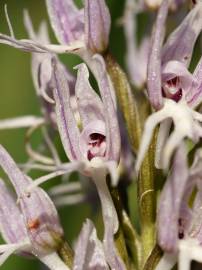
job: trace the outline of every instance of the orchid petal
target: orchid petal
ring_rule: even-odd
[[[40,117],[32,116],[23,116],[21,117],[12,118],[8,119],[4,119],[0,120],[0,130],[3,129],[11,129],[20,128],[24,128],[32,126],[36,126],[40,125],[44,123],[44,118]]]
[[[178,27],[168,38],[163,48],[162,55],[162,64],[164,64],[171,60],[176,60],[181,62],[188,66],[190,64],[193,49],[195,44],[195,42],[202,29],[202,23],[201,19],[202,15],[202,3],[199,1],[195,6],[189,13]]]
[[[5,44],[15,48],[26,52],[45,53],[47,52],[52,53],[60,54],[61,53],[75,53],[80,50],[84,48],[84,44],[80,41],[76,41],[70,44],[66,45],[44,44],[28,39],[22,39],[18,40],[14,38],[4,34],[0,33],[0,44]]]
[[[75,251],[74,263],[73,270],[91,270],[95,269],[99,267],[100,270],[107,270],[109,269],[105,260],[104,252],[103,251],[101,242],[98,240],[95,228],[93,224],[90,220],[87,220],[84,224],[78,238],[76,246]]]
[[[127,0],[125,5],[125,9],[123,21],[124,29],[126,40],[127,51],[126,58],[127,69],[131,80],[134,85],[140,88],[143,86],[146,81],[147,66],[149,51],[150,40],[146,37],[144,37],[138,49],[137,47],[136,32],[136,20],[135,15],[137,15],[138,11],[137,3],[136,2],[135,4],[133,0]],[[137,68],[138,63],[142,64]]]
[[[81,170],[82,172],[83,166],[84,166],[82,162],[71,162],[66,165],[61,169],[59,169],[51,173],[44,176],[42,176],[32,182],[32,184],[28,187],[26,191],[29,192],[35,187],[36,187],[49,180],[61,175],[68,174],[72,172],[77,170],[79,171]]]
[[[7,4],[4,5],[4,10],[7,23],[11,37],[15,38],[15,37],[12,25],[9,17],[7,8]]]
[[[45,255],[41,256],[39,256],[39,260],[44,263],[47,267],[48,269],[53,270],[70,270],[70,269],[64,262],[60,257],[57,252],[52,252]]]
[[[202,84],[202,55],[194,71],[193,75],[195,79],[200,83],[198,84]]]
[[[201,219],[202,217],[202,210],[201,206],[202,204],[202,187],[201,178],[202,180],[201,165],[202,161],[199,152],[197,152],[195,156],[195,164],[192,165],[191,170],[191,176],[193,179],[197,187],[197,191],[194,202],[192,210],[192,218],[190,223],[189,221],[189,228],[188,232],[189,236],[196,239],[201,243],[202,239],[202,229],[201,231],[202,225]]]
[[[186,240],[181,240],[179,243],[179,251],[178,266],[179,270],[188,270],[190,269],[191,261],[193,260],[198,262],[202,262],[201,256],[202,252],[202,248],[196,239],[184,239]]]
[[[155,269],[156,270],[171,270],[177,262],[177,258],[176,254],[168,253],[164,253],[163,257],[160,260]]]
[[[88,159],[89,143],[89,141],[90,135],[95,133],[98,134],[105,136],[106,136],[106,129],[105,124],[104,122],[100,120],[95,120],[97,121],[92,121],[87,125],[86,125],[81,133],[80,139],[79,143],[80,149],[86,159]],[[100,146],[98,150],[99,154],[102,156],[104,156],[106,151],[106,145],[104,142],[103,147]]]
[[[52,75],[52,63],[53,54],[49,53],[32,53],[32,74],[33,80],[37,93],[41,99],[42,105],[42,113],[44,113],[47,120],[55,126],[55,116],[53,104],[54,104],[52,89],[51,81]],[[28,34],[33,40],[47,44],[51,43],[49,39],[47,25],[44,23],[41,24],[38,33],[35,33],[32,24],[31,20],[27,11],[24,15],[24,19]],[[64,70],[66,71],[66,77],[68,81],[70,88],[70,93],[72,92],[75,86],[75,78],[64,66]]]
[[[155,158],[155,167],[159,169],[161,169],[163,165],[162,164],[162,149],[164,148],[167,138],[168,138],[171,127],[172,121],[171,119],[165,119],[160,125],[160,127],[158,133],[156,145]]]
[[[187,96],[188,103],[192,108],[196,108],[202,101],[202,57],[201,57],[199,62],[193,74],[193,76],[198,83],[198,87],[196,88],[194,84],[192,85],[190,89],[190,93],[187,94],[188,98]]]
[[[114,234],[117,232],[119,224],[117,213],[106,182],[107,169],[105,164],[101,159],[95,158],[91,160],[91,176],[96,186],[99,196],[101,203],[102,212],[104,225],[104,237],[103,242],[106,259],[111,268],[112,269],[116,269],[125,270],[125,267],[121,259],[118,254],[118,253],[114,244]]]
[[[113,100],[112,92],[114,91],[112,84],[106,70],[105,64],[103,58],[99,55],[95,55],[94,58],[95,63],[95,67],[97,70],[97,77],[98,84],[104,107],[105,114],[106,134],[107,149],[106,154],[106,158],[107,160],[111,160],[118,161],[120,157],[120,135],[116,109]]]
[[[97,94],[92,88],[89,82],[89,73],[87,68],[85,64],[81,64],[76,67],[78,69],[77,78],[75,89],[75,91],[77,99],[79,111],[82,121],[82,123],[83,127],[96,120],[100,120],[104,121],[104,110],[102,102],[100,98]]]
[[[111,22],[110,14],[107,6],[105,2],[105,0],[96,0],[98,1],[85,0],[84,15],[85,13],[85,36],[87,47],[93,52],[99,53],[103,52],[107,49],[108,45]]]
[[[11,255],[16,251],[18,251],[14,248],[9,248],[11,249],[7,251],[0,254],[0,266],[7,260],[10,255]]]
[[[54,97],[56,104],[56,115],[58,127],[62,143],[67,156],[71,161],[76,160],[82,160],[82,155],[79,148],[79,139],[80,133],[76,123],[70,103],[70,96],[68,83],[66,79],[65,72],[62,66],[55,59],[53,65],[54,63],[54,86],[55,84],[54,93]]]
[[[112,230],[114,235],[117,232],[119,225],[118,219],[115,207],[109,191],[108,188],[106,181],[107,169],[105,164],[102,160],[98,158],[93,158],[90,163],[91,167],[91,175],[94,182],[97,188],[98,193],[100,198],[102,210],[103,217],[105,229],[107,234],[108,230]]]
[[[167,118],[170,117],[166,115],[166,111],[164,107],[162,107],[164,108],[151,115],[147,118],[144,128],[143,135],[141,142],[140,147],[138,151],[138,154],[136,162],[136,172],[139,172],[140,168],[144,158],[146,152],[148,148],[152,138],[155,127],[162,121]]]
[[[180,145],[175,154],[171,174],[167,180],[164,187],[160,197],[160,200],[158,208],[158,242],[162,249],[169,252],[174,252],[177,250],[178,232],[178,223],[181,206],[182,200],[187,182],[188,178],[188,168],[187,164],[185,147],[184,145]]]
[[[60,207],[62,207],[70,205],[80,204],[85,202],[86,200],[86,196],[84,194],[80,193],[76,194],[69,195],[71,194],[66,195],[62,195],[61,197],[61,195],[54,198],[53,199],[54,203],[58,209],[59,206]]]
[[[49,16],[51,25],[56,36],[58,40],[61,44],[68,44],[76,40],[83,39],[82,37],[84,33],[84,17],[83,10],[78,10],[78,9],[72,0],[46,0],[46,3]]]
[[[184,64],[178,61],[173,61],[175,60],[171,61],[170,61],[165,64],[162,71],[162,80],[164,81],[168,81],[176,77],[179,77],[180,79],[180,85],[185,93],[188,92],[191,86],[197,86],[198,83],[195,77],[189,72]]]
[[[37,187],[33,191],[28,194],[25,193],[26,189],[32,182],[30,178],[22,173],[17,166],[14,161],[5,149],[0,145],[0,164],[3,169],[8,176],[19,198],[19,202],[20,206],[24,219],[24,221],[27,227],[27,232],[36,254],[44,253],[45,252],[56,249],[59,243],[63,233],[61,226],[59,222],[58,215],[54,205],[46,193],[41,189]]]
[[[51,195],[49,196],[57,196],[63,194],[68,193],[68,194],[72,192],[80,192],[82,191],[82,187],[80,182],[68,182],[70,183],[66,183],[55,186],[53,188],[49,189],[49,192],[47,192]]]
[[[8,189],[2,180],[0,178],[0,230],[1,234],[6,242],[9,243],[17,243],[23,240],[27,237],[27,233],[23,218],[20,211],[19,207],[16,204],[16,199],[14,196]]]
[[[158,12],[155,29],[152,36],[152,41],[151,52],[149,56],[148,63],[148,71],[147,69],[148,75],[147,83],[148,87],[148,94],[151,105],[157,110],[161,108],[162,108],[163,104],[162,89],[161,82],[161,50],[164,37],[165,29],[165,24],[168,12],[169,1],[168,0],[164,0],[162,3]]]
[[[47,51],[40,47],[40,45],[33,41],[29,40],[18,40],[14,38],[4,34],[0,33],[0,42],[1,44],[5,44],[18,49],[29,52],[35,52],[42,53]]]
[[[28,239],[25,240],[18,243],[10,244],[0,245],[0,266],[6,261],[9,256],[15,252],[27,251],[25,252],[31,251],[31,248],[30,243]],[[15,221],[16,223],[16,220]]]
[[[119,180],[119,176],[117,170],[117,163],[113,161],[108,161],[107,163],[106,161],[106,166],[108,169],[109,173],[111,177],[111,182],[112,186],[117,186]]]

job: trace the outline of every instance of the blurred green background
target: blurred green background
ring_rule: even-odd
[[[18,116],[29,115],[40,115],[39,104],[36,97],[30,70],[30,54],[25,52],[19,51],[5,45],[0,45],[0,119],[10,118]],[[16,38],[25,38],[27,37],[23,22],[23,9],[27,9],[33,21],[35,29],[37,29],[41,21],[45,19],[48,23],[48,19],[45,5],[45,1],[39,0],[0,0],[0,32],[9,34],[4,12],[4,5],[7,4],[8,11],[12,24]],[[90,216],[90,210],[88,205],[76,206],[62,208],[59,212],[65,229],[66,237],[71,243],[81,229],[82,223],[86,217]],[[121,64],[123,64],[124,38],[121,27],[117,27],[117,19],[122,16],[124,0],[109,0],[107,1],[112,17],[112,30],[110,38],[110,46],[111,50]],[[24,144],[25,129],[17,130],[0,130],[0,142],[10,153],[18,163],[24,163],[27,159]],[[20,270],[45,269],[36,259],[32,260],[18,256],[12,255],[1,267],[2,270]],[[72,56],[64,55],[61,57],[62,61],[71,67],[80,61]],[[37,146],[40,142],[40,135],[36,135],[33,140],[33,147]],[[50,27],[48,28],[53,41],[56,42]],[[94,217],[95,221],[100,220],[100,217]]]
[[[25,52],[19,51],[13,48],[0,44],[0,119],[10,118],[18,116],[29,115],[40,115],[39,103],[35,94],[35,90],[33,84],[30,69],[30,63],[31,55]],[[7,4],[8,11],[13,27],[16,38],[26,38],[27,36],[23,23],[23,9],[27,9],[32,19],[35,29],[38,29],[39,23],[43,20],[48,20],[45,4],[45,0],[0,0],[0,32],[9,34],[4,12],[4,5]],[[66,239],[72,244],[81,229],[82,224],[86,217],[92,217],[96,225],[100,224],[101,218],[100,213],[92,216],[92,211],[87,203],[80,205],[60,208],[59,212],[66,236]],[[124,67],[124,62],[125,42],[122,27],[118,26],[118,20],[122,17],[124,9],[124,0],[105,0],[109,7],[112,18],[112,30],[110,36],[110,49],[112,53],[116,58],[120,64]],[[10,153],[18,163],[26,162],[27,158],[24,145],[25,129],[17,130],[0,130],[0,142]],[[20,270],[45,269],[43,265],[39,263],[36,259],[31,260],[18,256],[12,255],[1,268],[3,270]],[[133,224],[137,220],[135,208],[135,185],[132,185],[129,190],[129,200],[132,219]],[[142,30],[150,27],[144,27],[152,22],[146,19],[145,14],[138,16],[140,31],[138,33],[138,38],[142,37],[145,31]],[[59,57],[72,71],[72,67],[81,61],[73,56],[63,55]],[[195,52],[195,57],[193,57],[191,68],[193,70],[200,53],[199,44],[198,40],[198,48]],[[175,26],[176,22],[176,18],[174,13],[170,19],[168,30],[169,33]],[[41,135],[37,133],[33,138],[32,143],[35,149],[40,143]],[[49,32],[53,43],[57,42],[49,25]],[[38,174],[34,173],[32,177],[36,178]],[[53,180],[54,184],[57,184],[57,180]],[[4,175],[0,171],[0,176]]]

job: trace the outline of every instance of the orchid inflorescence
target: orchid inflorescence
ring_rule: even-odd
[[[28,115],[0,120],[0,129],[26,128],[25,148],[28,155],[28,161],[23,164],[17,164],[5,148],[0,144],[0,166],[13,187],[13,191],[4,180],[0,179],[0,231],[5,243],[0,245],[0,266],[13,253],[27,257],[35,257],[51,269],[98,270],[170,270],[177,264],[179,270],[190,270],[192,260],[202,263],[202,151],[200,141],[202,137],[202,116],[200,108],[202,100],[202,55],[197,59],[198,63],[192,71],[195,49],[201,46],[198,42],[202,28],[202,1],[160,0],[162,1],[148,0],[141,1],[125,0],[125,6],[118,24],[123,27],[126,44],[125,62],[127,73],[122,69],[109,51],[111,21],[110,12],[104,0],[83,0],[83,8],[78,8],[73,0],[46,0],[46,6],[52,28],[59,44],[52,44],[48,34],[48,28],[45,22],[40,23],[39,31],[35,31],[28,11],[24,10],[24,23],[29,39],[16,39],[6,6],[5,13],[10,35],[0,33],[0,43],[30,53],[32,57],[31,66],[33,82],[40,102],[41,116]],[[94,211],[98,209],[100,200],[103,223],[103,237],[98,236],[100,232],[89,218],[85,220],[75,245],[71,247],[65,237],[57,209],[72,204],[88,203]],[[128,186],[135,186],[137,190],[135,194],[138,207],[134,216],[130,214]],[[69,54],[78,56],[81,62],[71,71],[60,59],[59,54],[63,54],[68,59]],[[35,150],[30,143],[33,133],[40,128],[42,138],[40,146]],[[62,178],[58,184],[46,191],[38,186],[57,177]],[[147,14],[150,23],[145,30],[138,23],[143,13]],[[33,181],[30,175],[31,170],[42,171],[43,175]],[[62,158],[55,137],[60,138],[66,157]],[[168,34],[168,28],[172,14],[175,29]],[[143,37],[139,38],[139,30],[143,31]],[[135,223],[130,219],[135,216]]]

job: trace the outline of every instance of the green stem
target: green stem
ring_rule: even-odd
[[[156,199],[155,189],[154,184],[155,177],[154,158],[155,146],[153,142],[148,150],[143,162],[140,172],[138,182],[138,198],[140,215],[141,229],[141,237],[143,246],[142,250],[143,252],[143,256],[142,265],[144,265],[152,250],[155,244],[156,239],[155,226]]]
[[[130,220],[126,212],[124,211],[122,211],[122,225],[125,238],[129,250],[134,263],[137,270],[141,270],[141,265],[140,265],[142,253],[142,247],[139,235],[138,235],[130,221]]]
[[[138,151],[141,139],[142,131],[145,120],[151,112],[149,103],[141,92],[138,93],[132,90],[129,83],[126,75],[114,58],[108,52],[105,56],[106,65],[114,87],[119,105],[124,117],[129,136],[134,154]],[[149,150],[148,150],[141,168],[140,174],[138,178],[138,196],[140,216],[141,230],[142,254],[142,260],[141,265],[143,266],[145,262],[149,256],[155,244],[155,221],[156,201],[154,189],[155,168],[154,167],[154,144],[155,140],[153,140]]]
[[[160,260],[163,254],[163,252],[159,246],[157,244],[153,249],[144,266],[143,270],[151,270],[155,269],[155,268]]]
[[[110,187],[110,190],[115,207],[118,215],[119,223],[119,229],[115,236],[115,243],[118,251],[124,262],[127,267],[127,269],[131,269],[130,264],[131,266],[128,253],[127,248],[128,247],[127,242],[128,239],[125,238],[126,234],[125,236],[124,225],[125,225],[123,205],[122,204],[121,199],[119,195],[118,189],[114,187]],[[135,263],[135,269],[138,269],[135,261],[132,263]],[[136,243],[132,241],[132,246],[134,246],[134,243]]]
[[[139,118],[138,107],[136,100],[135,101],[134,96],[126,75],[119,65],[109,52],[108,54],[105,55],[106,66],[115,89],[117,99],[125,120],[128,133],[134,153],[136,153],[138,149],[140,143],[141,137],[141,122]]]

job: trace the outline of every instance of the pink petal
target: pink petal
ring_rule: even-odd
[[[50,20],[51,25],[58,40],[61,44],[67,44],[72,42],[76,40],[81,40],[83,39],[84,29],[84,17],[83,10],[79,10],[76,6],[72,0],[46,0],[46,3]]]
[[[85,158],[87,159],[88,158],[87,155],[89,147],[88,148],[89,139],[91,134],[96,133],[100,134],[104,136],[106,136],[106,131],[105,124],[104,122],[100,120],[95,120],[97,121],[92,121],[87,125],[86,125],[81,134],[80,139],[80,143],[79,145],[82,153],[85,154]],[[103,155],[104,157],[104,154]]]
[[[103,58],[99,55],[95,55],[94,58],[95,63],[95,67],[97,70],[97,80],[101,96],[103,103],[105,115],[106,133],[107,150],[106,155],[106,159],[111,160],[118,161],[120,157],[120,135],[118,121],[117,113],[113,100],[112,93],[114,90],[111,82],[106,70],[105,64]]]
[[[27,233],[23,218],[19,208],[16,203],[16,198],[8,189],[2,180],[0,180],[0,226],[1,230],[0,231],[4,239],[7,243],[17,243],[24,240],[26,237],[27,239]]]
[[[15,190],[18,197],[19,201],[20,208],[23,216],[25,225],[27,229],[27,233],[29,237],[36,254],[38,255],[55,250],[60,240],[63,235],[63,231],[59,221],[58,215],[54,205],[46,193],[40,188],[36,188],[28,194],[26,194],[26,188],[31,185],[32,181],[29,177],[22,173],[17,166],[14,161],[5,149],[0,145],[0,164],[3,169],[8,176]]]
[[[181,207],[182,201],[184,194],[188,178],[188,172],[185,147],[186,146],[182,145],[178,148],[174,158],[173,165],[171,173],[166,182],[161,194],[159,203],[158,208],[158,242],[162,249],[165,251],[171,252],[176,251],[177,247],[178,235],[178,223]]]
[[[96,269],[103,270],[107,270],[109,269],[107,265],[102,247],[102,244],[97,237],[96,230],[93,224],[90,220],[87,220],[84,224],[78,238],[75,251],[74,262],[73,270],[91,270]]]
[[[187,98],[188,102],[193,109],[194,106],[194,108],[198,106],[202,101],[202,57],[201,57],[199,62],[193,74],[193,76],[197,82],[198,83],[198,87],[195,86],[193,82],[192,86],[190,88],[190,93]]]
[[[110,28],[111,24],[111,20],[109,11],[107,6],[105,2],[105,0],[98,0],[94,1],[90,0],[85,0],[85,6],[84,10],[85,14],[85,37],[87,46],[89,47],[92,52],[96,52],[97,53],[102,52],[106,50],[108,46]]]
[[[178,61],[173,60],[168,62],[167,62],[162,69],[162,81],[165,82],[170,80],[176,77],[179,77],[180,81],[180,85],[185,93],[187,93],[192,85],[196,86],[197,85],[197,81],[193,75],[189,72],[186,66],[182,63]]]
[[[148,71],[147,69],[148,75],[147,83],[148,89],[148,95],[152,106],[157,110],[161,109],[163,105],[162,89],[161,84],[161,50],[164,37],[166,19],[167,17],[169,1],[168,0],[164,0],[162,3],[158,12],[155,28],[155,29],[152,36],[152,43],[151,50],[148,61]]]
[[[66,78],[66,74],[62,65],[55,59],[53,65],[54,63],[54,75],[53,82],[55,86],[54,91],[54,97],[56,104],[56,115],[58,127],[62,143],[67,156],[71,161],[76,160],[82,160],[82,155],[79,148],[79,141],[80,133],[76,123],[70,103],[70,96],[68,82]]]
[[[77,79],[75,88],[75,92],[77,99],[79,112],[82,120],[82,124],[84,128],[87,125],[91,122],[98,120],[104,121],[104,110],[102,102],[100,98],[97,94],[92,88],[89,82],[89,73],[87,68],[85,64],[81,64],[76,67],[78,68]]]
[[[202,19],[201,21],[202,13],[202,4],[199,0],[198,2],[185,18],[175,31],[171,33],[171,34],[168,38],[166,43],[163,48],[162,55],[162,60],[163,64],[171,60],[176,60],[181,62],[188,66],[190,62],[193,50],[196,40],[201,31],[202,27]]]

